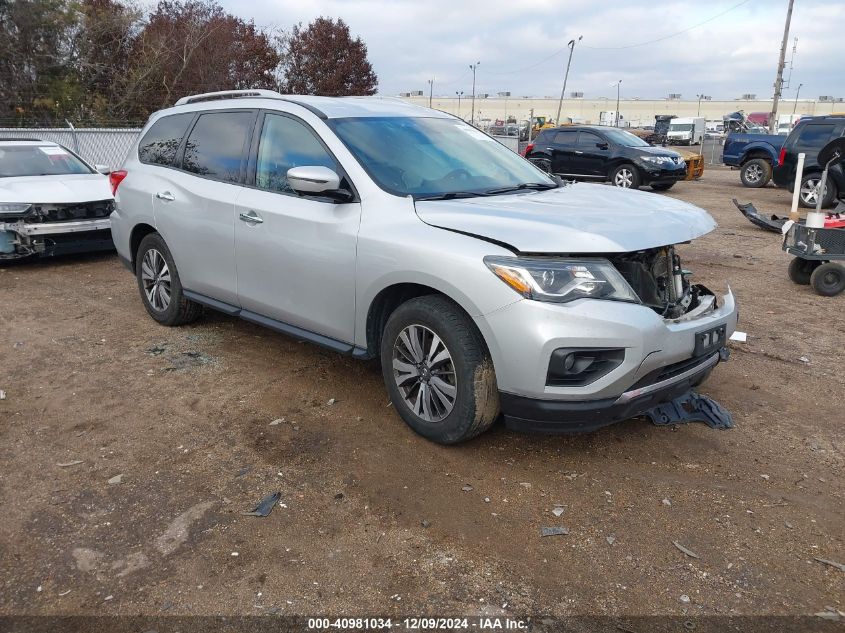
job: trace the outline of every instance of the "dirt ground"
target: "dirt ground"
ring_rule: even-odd
[[[808,614],[845,608],[845,572],[818,559],[845,563],[842,334],[845,329],[845,296],[823,298],[789,281],[778,237],[750,225],[731,204],[732,196],[777,214],[787,214],[790,195],[781,189],[742,189],[737,172],[709,167],[702,181],[680,184],[669,194],[707,208],[720,222],[717,231],[682,250],[685,265],[705,285],[733,287],[740,305],[740,330],[748,333],[748,343],[731,343],[731,361],[719,367],[702,389],[733,412],[737,428],[719,432],[697,424],[666,429],[635,419],[586,436],[547,437],[512,434],[501,425],[474,441],[447,449],[413,435],[389,407],[378,366],[331,353],[248,323],[210,312],[192,326],[170,329],[155,324],[143,310],[134,281],[111,253],[0,266],[0,418],[0,614],[552,614]],[[281,491],[281,504],[265,519],[245,515],[265,494]],[[569,535],[542,538],[545,526],[566,526]]]

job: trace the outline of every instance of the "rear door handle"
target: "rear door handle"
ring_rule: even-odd
[[[243,212],[238,215],[240,220],[249,224],[259,224],[265,222],[255,211],[251,210],[247,212]]]
[[[172,193],[168,191],[163,191],[165,192],[160,192],[156,193],[156,197],[161,200],[168,201],[174,201],[175,197]]]

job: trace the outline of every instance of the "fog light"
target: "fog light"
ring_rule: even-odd
[[[547,374],[547,386],[564,386],[569,387],[584,386],[594,382],[620,365],[624,359],[625,348],[559,348],[552,353]]]

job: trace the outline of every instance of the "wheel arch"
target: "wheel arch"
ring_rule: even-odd
[[[770,152],[761,148],[753,148],[744,154],[740,162],[741,166],[753,159],[763,159],[768,161],[773,166],[775,162]]]
[[[148,235],[157,232],[154,227],[146,223],[140,223],[134,226],[130,234],[130,250],[129,257],[132,264],[133,272],[135,269],[137,251],[142,240]]]

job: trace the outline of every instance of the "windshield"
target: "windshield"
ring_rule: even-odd
[[[670,131],[691,131],[693,127],[692,124],[670,124]]]
[[[531,183],[546,188],[557,186],[552,179],[525,159],[477,129],[461,121],[449,118],[399,117],[329,119],[328,123],[365,169],[381,188],[398,195],[412,195],[416,198],[439,196],[458,193],[483,195],[493,189],[508,189]]]
[[[603,128],[602,131],[606,138],[615,144],[628,147],[640,147],[649,146],[649,144],[640,138],[629,132],[615,128]]]
[[[56,145],[5,145],[0,147],[0,177],[37,176],[47,175],[88,174],[93,173],[83,162],[63,148]]]

